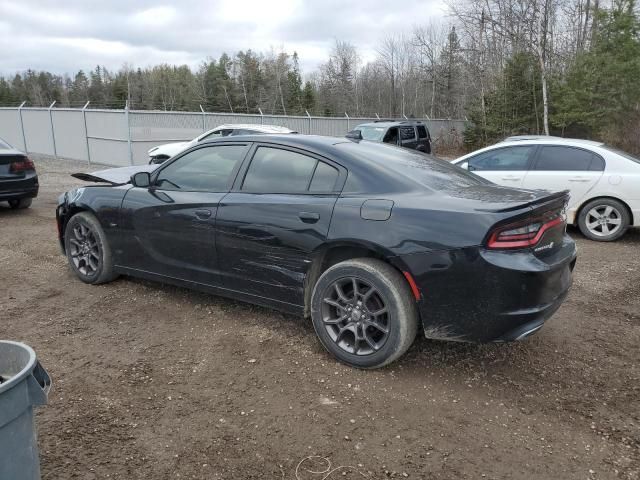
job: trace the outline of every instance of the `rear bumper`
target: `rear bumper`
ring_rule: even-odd
[[[33,198],[37,197],[39,189],[39,184],[37,175],[35,173],[25,176],[27,177],[15,180],[0,180],[0,201],[3,201],[26,198]]]
[[[401,257],[416,281],[421,294],[418,306],[426,338],[482,343],[520,340],[536,332],[557,310],[565,299],[572,284],[572,272],[575,264],[576,252],[574,241],[565,235],[560,250],[547,259],[540,259],[530,251],[509,252],[505,251],[492,251],[477,247],[452,251],[413,255]]]

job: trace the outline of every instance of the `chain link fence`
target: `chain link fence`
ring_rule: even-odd
[[[266,124],[284,126],[303,134],[342,136],[358,124],[375,121],[375,118],[292,116],[238,114],[199,112],[178,112],[88,109],[86,104],[82,109],[61,108],[0,107],[0,137],[17,148],[25,151],[113,166],[124,166],[148,163],[147,151],[154,146],[165,143],[190,140],[204,132],[223,124]],[[444,120],[418,119],[425,123],[431,133],[435,152],[460,149],[466,121],[462,120]]]

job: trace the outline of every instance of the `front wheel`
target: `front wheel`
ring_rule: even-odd
[[[630,224],[630,216],[625,206],[617,200],[606,198],[594,200],[586,204],[581,210],[578,220],[578,225],[583,235],[592,240],[599,241],[614,241],[623,236]]]
[[[95,216],[88,212],[80,212],[72,217],[68,222],[65,231],[64,238],[66,255],[72,269],[79,279],[86,283],[93,284],[107,283],[118,276],[114,274],[110,247],[103,230]]]
[[[417,305],[405,278],[391,265],[376,259],[363,258],[345,261],[332,266],[321,275],[313,290],[311,315],[315,330],[323,346],[339,360],[351,366],[368,369],[379,368],[392,362],[405,353],[415,339],[418,323]]]

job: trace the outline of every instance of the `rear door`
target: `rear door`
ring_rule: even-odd
[[[602,176],[605,166],[604,159],[591,151],[578,147],[551,145],[542,145],[539,150],[533,163],[523,182],[523,187],[530,189],[543,189],[555,192],[565,190],[570,190],[569,210],[576,208],[588,191],[592,189]]]
[[[219,284],[217,256],[215,249],[215,224],[220,200],[226,195],[249,148],[249,144],[239,144],[208,145],[189,151],[160,169],[149,188],[131,187],[123,200],[121,212],[124,246],[116,252],[116,261],[118,265],[174,278],[210,285]]]
[[[520,145],[514,146],[501,147],[480,153],[467,159],[467,168],[474,173],[479,175],[497,184],[512,187],[522,187],[525,176],[530,165],[537,148],[537,145]]]
[[[418,145],[417,150],[427,153],[431,153],[430,137],[425,125],[417,125],[416,128],[418,135]]]
[[[399,128],[400,136],[400,145],[405,148],[413,149],[417,149],[418,142],[415,127],[411,126],[403,126]]]
[[[302,150],[260,143],[253,148],[251,161],[239,175],[233,190],[224,199],[218,211],[217,228],[217,247],[223,284],[225,288],[294,305],[303,305],[303,283],[312,259],[312,252],[325,241],[336,201],[347,173],[344,169],[328,160]]]

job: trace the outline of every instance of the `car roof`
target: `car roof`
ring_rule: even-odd
[[[214,128],[213,130],[224,129],[248,129],[258,131],[265,133],[290,133],[294,131],[286,127],[274,125],[252,124],[224,124]]]
[[[273,143],[288,146],[324,150],[332,146],[342,143],[347,143],[351,141],[341,137],[337,137],[313,135],[280,135],[276,134],[267,136],[261,135],[250,134],[246,135],[240,135],[207,139],[200,144],[219,143],[241,141],[265,143]]]
[[[356,126],[356,128],[365,126],[368,127],[384,127],[399,126],[403,125],[408,126],[412,126],[417,124],[424,125],[423,121],[415,120],[377,120],[377,121],[360,124]]]
[[[591,140],[569,138],[553,136],[537,135],[522,135],[518,136],[510,136],[498,144],[517,142],[525,142],[538,144],[543,143],[574,144],[579,144],[595,146],[601,146],[605,143]]]

